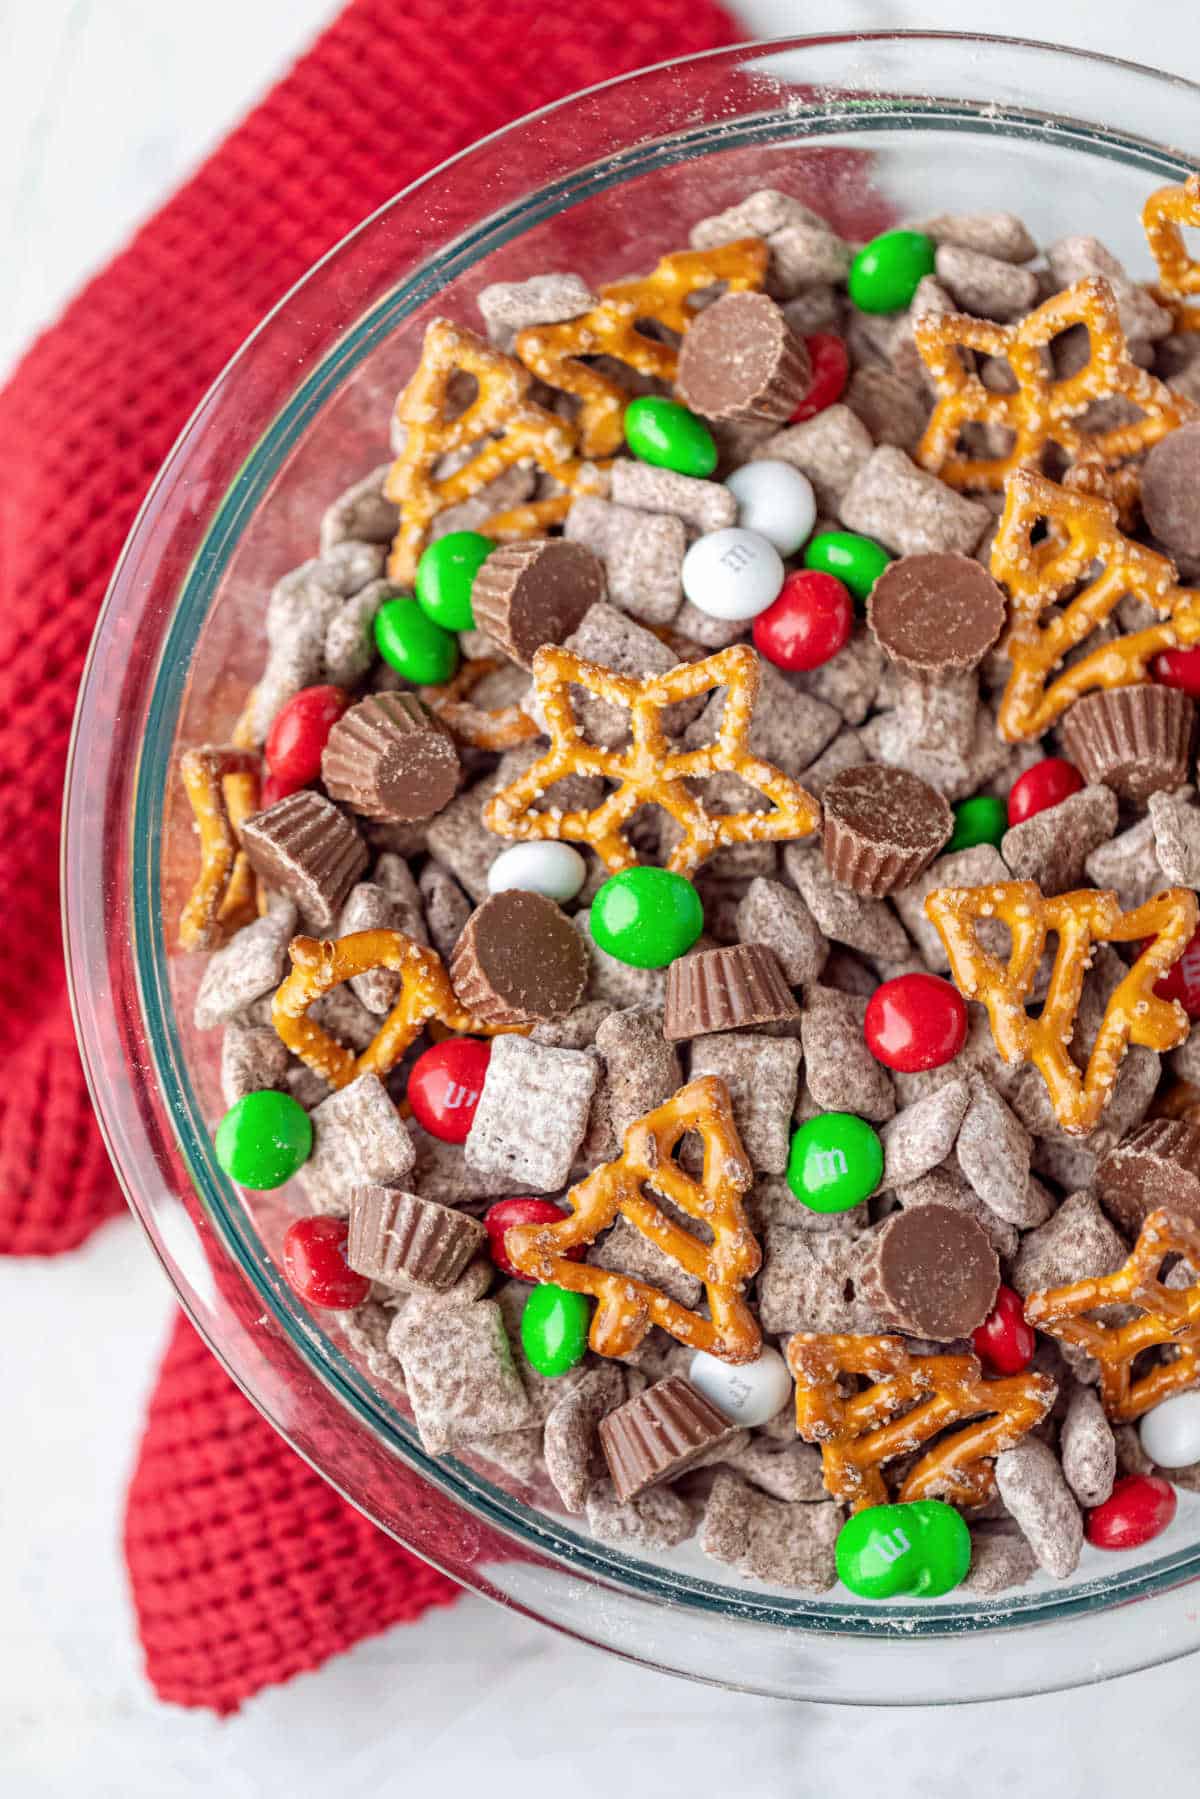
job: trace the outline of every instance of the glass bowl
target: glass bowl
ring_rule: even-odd
[[[1138,215],[1147,191],[1188,173],[1200,116],[1196,87],[1144,68],[1037,44],[939,33],[775,41],[672,63],[596,88],[521,121],[447,163],[373,215],[287,295],[229,365],[184,432],[141,510],[98,625],[77,717],[65,820],[65,925],[79,1040],[97,1110],[121,1181],[188,1313],[241,1388],[302,1456],[382,1528],[469,1586],[580,1637],[651,1665],[766,1694],[867,1704],[970,1700],[1071,1686],[1167,1660],[1200,1645],[1200,1607],[1188,1584],[1200,1571],[1200,1501],[1185,1493],[1174,1526],[1143,1551],[1110,1558],[1090,1550],[1068,1584],[1035,1583],[999,1599],[869,1604],[747,1587],[690,1548],[660,1556],[623,1553],[592,1539],[578,1521],[534,1508],[464,1463],[429,1458],[406,1419],[329,1329],[304,1310],[281,1279],[276,1258],[288,1204],[279,1194],[246,1201],[216,1165],[209,1129],[220,1112],[216,1042],[190,1025],[199,958],[178,952],[174,927],[194,865],[193,835],[175,768],[182,746],[226,739],[262,659],[265,597],[275,579],[315,552],[317,519],[330,499],[385,458],[390,409],[435,312],[474,322],[473,297],[484,283],[568,266],[595,282],[645,268],[685,239],[687,225],[761,185],[779,185],[829,215],[846,236],[864,237],[893,219],[995,206],[1021,212],[1042,244],[1070,231],[1096,232],[1136,269],[1148,268]]]

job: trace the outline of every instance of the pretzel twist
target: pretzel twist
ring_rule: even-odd
[[[516,839],[548,838],[588,843],[612,872],[637,862],[623,828],[641,805],[654,804],[676,821],[682,833],[666,866],[686,876],[721,847],[740,842],[789,840],[810,834],[820,821],[819,805],[797,782],[751,752],[748,743],[759,682],[758,660],[749,645],[738,645],[656,676],[626,676],[590,663],[560,646],[543,646],[534,656],[532,671],[551,746],[537,762],[485,805],[484,823],[500,836]],[[718,734],[711,743],[686,752],[672,749],[662,719],[667,707],[723,686],[727,693]],[[629,711],[631,740],[627,748],[609,749],[588,742],[576,717],[570,689],[574,685]],[[721,771],[733,772],[772,801],[774,811],[712,814],[688,783]],[[573,773],[599,775],[616,786],[594,809],[533,811],[532,806],[552,784]]]
[[[941,1439],[912,1466],[899,1491],[900,1501],[939,1497],[966,1507],[983,1503],[995,1489],[991,1458],[1013,1445],[1047,1414],[1056,1394],[1054,1381],[1032,1372],[986,1381],[974,1355],[943,1354],[913,1355],[898,1336],[801,1333],[790,1338],[785,1355],[796,1382],[796,1419],[799,1436],[820,1447],[825,1488],[853,1511],[889,1502],[882,1466],[898,1455],[910,1454],[934,1437]],[[846,1396],[845,1376],[868,1379],[870,1386]],[[965,1429],[948,1436],[940,1435],[953,1424],[970,1420]]]
[[[1159,283],[1153,296],[1171,312],[1175,331],[1185,333],[1200,331],[1200,304],[1187,304],[1189,296],[1200,296],[1200,260],[1189,255],[1183,234],[1183,226],[1200,227],[1200,174],[1193,173],[1184,184],[1163,187],[1151,194],[1143,209],[1143,223],[1150,251],[1158,267]]]
[[[180,758],[180,772],[200,837],[201,867],[180,919],[179,940],[185,950],[210,949],[227,933],[249,922],[257,915],[255,877],[238,838],[241,824],[258,809],[260,756],[248,747],[208,746],[187,749]]]
[[[474,704],[469,697],[476,686],[502,665],[497,659],[486,657],[464,661],[448,683],[420,688],[420,698],[438,720],[460,741],[480,750],[498,751],[508,749],[539,734],[536,723],[516,705],[488,710]]]
[[[1115,892],[1086,889],[1046,898],[1032,881],[981,886],[937,889],[926,898],[925,910],[945,946],[955,983],[963,995],[986,1005],[996,1047],[1005,1062],[1026,1061],[1036,1067],[1045,1082],[1057,1121],[1068,1133],[1083,1134],[1094,1128],[1111,1096],[1120,1066],[1131,1043],[1163,1053],[1188,1036],[1188,1018],[1179,1003],[1156,996],[1155,985],[1184,952],[1197,927],[1197,897],[1190,889],[1167,889],[1132,911],[1122,912]],[[1134,941],[1152,939],[1110,996],[1083,1076],[1070,1056],[1070,1044],[1093,943]],[[1040,1016],[1032,1019],[1025,1009],[1050,932],[1059,938],[1051,978]],[[1006,966],[983,947],[978,938],[979,921],[986,918],[1002,921],[1011,931],[1011,952]]]
[[[351,933],[335,941],[296,936],[288,947],[293,967],[275,994],[271,1011],[274,1028],[288,1049],[335,1088],[342,1088],[364,1073],[385,1074],[393,1068],[425,1026],[436,1019],[453,1032],[492,1036],[512,1031],[513,1027],[484,1025],[459,1005],[438,953],[395,930],[376,929]],[[368,1047],[358,1056],[305,1014],[316,999],[342,983],[378,967],[399,973],[402,985],[394,1005]]]
[[[1174,1393],[1200,1385],[1200,1275],[1186,1288],[1167,1287],[1159,1276],[1166,1257],[1183,1255],[1194,1274],[1200,1269],[1200,1231],[1186,1219],[1163,1208],[1147,1216],[1130,1257],[1119,1271],[1031,1294],[1025,1303],[1025,1318],[1037,1328],[1090,1354],[1099,1365],[1101,1395],[1107,1415],[1115,1421],[1130,1422]],[[1125,1323],[1109,1326],[1087,1315],[1113,1304],[1140,1307],[1142,1316]],[[1135,1361],[1145,1350],[1171,1345],[1178,1355],[1135,1375]]]
[[[741,1290],[761,1265],[760,1249],[746,1219],[741,1198],[754,1178],[735,1125],[727,1088],[719,1077],[708,1075],[692,1080],[665,1103],[627,1128],[621,1157],[599,1167],[566,1196],[572,1212],[559,1223],[518,1226],[505,1233],[505,1250],[514,1264],[530,1277],[594,1296],[598,1302],[590,1327],[589,1344],[599,1354],[616,1358],[630,1354],[655,1324],[683,1343],[734,1363],[754,1360],[760,1349],[762,1334]],[[706,1287],[710,1317],[704,1318],[641,1279],[567,1259],[567,1250],[592,1243],[620,1215]],[[696,1132],[703,1144],[703,1169],[697,1181],[674,1158],[679,1142],[687,1132]],[[642,1189],[658,1193],[710,1231],[711,1241],[705,1242],[664,1213]]]

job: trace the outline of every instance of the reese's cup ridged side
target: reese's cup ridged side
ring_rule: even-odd
[[[598,1426],[599,1438],[619,1502],[625,1503],[659,1482],[679,1474],[733,1433],[736,1427],[685,1379],[674,1375],[654,1384],[606,1415]]]
[[[588,951],[581,937],[558,906],[542,894],[512,888],[492,896],[473,911],[452,953],[448,975],[459,1003],[483,1024],[498,1026],[533,1024],[566,1016],[582,997],[589,971]]]
[[[331,931],[350,888],[366,869],[369,859],[366,845],[352,822],[328,798],[306,788],[245,820],[241,828],[241,842],[252,867],[267,887],[294,900],[306,925],[320,931]]]
[[[1186,783],[1195,723],[1195,703],[1181,690],[1156,684],[1099,690],[1076,701],[1061,719],[1060,732],[1067,755],[1079,766],[1090,784],[1102,783],[1134,804],[1144,804],[1152,792],[1173,790]]]
[[[680,958],[669,965],[666,978],[663,1035],[672,1042],[707,1034],[784,1021],[797,1017],[799,1010],[774,952],[765,944],[745,943],[697,952]]]
[[[461,763],[453,739],[413,694],[385,693],[369,696],[350,708],[332,727],[322,759],[322,779],[329,795],[365,817],[384,822],[407,822],[431,818],[453,799],[462,777]]]
[[[837,883],[864,897],[880,898],[908,886],[923,873],[953,833],[954,815],[943,795],[907,770],[871,763],[841,771],[828,786],[824,798],[822,853],[827,870]]]
[[[1200,1226],[1200,1127],[1179,1119],[1155,1119],[1141,1125],[1102,1159],[1095,1173],[1095,1192],[1104,1210],[1117,1226],[1131,1237],[1136,1237],[1149,1214],[1160,1207],[1177,1212]]]
[[[597,555],[583,544],[565,539],[536,539],[500,545],[487,556],[475,575],[471,595],[471,609],[477,628],[484,631],[520,665],[530,669],[536,650],[547,644],[559,645],[578,628],[589,608],[606,598],[605,568]]]
[[[472,1256],[487,1242],[487,1231],[471,1216],[404,1190],[375,1185],[354,1187],[351,1195],[347,1255],[348,1264],[358,1272],[385,1285],[414,1285],[440,1291],[452,1286]]]

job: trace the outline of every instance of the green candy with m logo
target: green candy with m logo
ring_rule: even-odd
[[[964,1579],[970,1565],[971,1545],[968,1527],[955,1508],[939,1499],[873,1506],[856,1513],[843,1525],[836,1543],[836,1562],[839,1578],[851,1592],[865,1598],[934,1597],[950,1591]]]

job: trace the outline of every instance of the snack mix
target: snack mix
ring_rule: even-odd
[[[177,930],[183,951],[204,952],[195,1023],[223,1031],[217,1158],[252,1192],[294,1183],[280,1267],[436,1455],[461,1456],[535,1505],[581,1515],[598,1538],[656,1553],[690,1540],[747,1581],[875,1598],[995,1593],[1074,1572],[1084,1547],[1126,1551],[1169,1527],[1178,1487],[1200,1491],[1200,819],[1193,762],[1200,661],[1200,277],[1183,233],[1200,222],[1198,177],[1150,196],[1143,220],[1158,279],[1143,286],[1089,235],[1038,248],[1013,214],[944,215],[857,246],[787,193],[765,189],[704,220],[650,272],[596,287],[571,270],[483,288],[474,325],[436,318],[394,411],[391,458],[329,500],[313,560],[281,576],[265,605],[266,667],[226,743],[188,747],[178,772],[195,817],[200,867]]]

